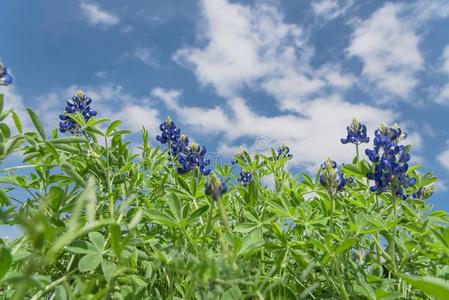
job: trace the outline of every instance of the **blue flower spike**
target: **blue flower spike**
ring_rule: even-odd
[[[346,184],[346,179],[342,172],[337,168],[337,163],[331,159],[327,159],[321,166],[321,170],[320,181],[321,185],[325,187],[331,195],[335,194],[339,191],[343,190]]]
[[[252,172],[248,172],[242,171],[240,172],[240,176],[237,180],[244,186],[250,184],[253,178],[253,174]]]
[[[403,200],[407,199],[406,189],[416,184],[416,179],[408,175],[407,171],[409,167],[410,156],[408,147],[398,144],[407,138],[407,134],[395,124],[392,128],[383,123],[375,132],[374,145],[374,149],[366,149],[365,153],[373,164],[373,172],[367,173],[367,178],[374,181],[374,185],[369,188],[373,192],[382,193],[390,189]]]
[[[207,152],[206,148],[195,143],[191,143],[186,147],[184,151],[180,152],[178,160],[181,165],[182,166],[178,168],[178,172],[182,174],[187,173],[193,170],[197,167],[202,175],[209,176],[210,170],[206,168],[210,164],[210,160],[206,159],[205,156]]]
[[[164,123],[160,124],[159,129],[160,127],[161,133],[161,134],[156,136],[156,139],[162,144],[167,144],[170,149],[174,145],[176,146],[179,140],[181,131],[180,128],[177,128],[175,123],[172,121],[170,117],[167,117]]]
[[[351,125],[347,127],[347,137],[345,138],[341,138],[341,143],[344,144],[351,143],[357,145],[359,145],[363,143],[368,143],[370,139],[367,135],[367,130],[366,126],[362,124],[355,118],[352,121]]]
[[[13,79],[11,75],[8,72],[7,68],[1,63],[0,64],[0,86],[6,86],[10,85],[13,81]]]
[[[434,186],[428,186],[430,187],[425,187],[419,188],[416,192],[412,194],[412,198],[415,199],[426,200],[424,199],[430,198],[433,194],[434,190]]]
[[[160,124],[161,134],[156,136],[156,139],[162,144],[167,145],[170,158],[170,168],[176,160],[179,164],[177,170],[179,174],[184,174],[194,170],[197,166],[202,175],[209,176],[210,170],[206,168],[210,164],[210,160],[206,159],[205,156],[207,152],[206,148],[195,143],[191,143],[187,135],[181,133],[181,129],[177,127],[170,117],[167,117],[164,123]]]
[[[290,150],[288,146],[287,147],[285,143],[283,143],[281,147],[278,148],[277,159],[278,161],[281,157],[284,158],[290,159],[294,156],[290,153]]]
[[[59,125],[59,129],[60,133],[69,132],[74,135],[80,135],[84,134],[83,130],[82,130],[80,125],[70,118],[67,114],[74,114],[80,112],[86,122],[91,118],[97,115],[97,112],[90,107],[92,103],[92,99],[86,95],[85,95],[83,91],[77,91],[72,98],[67,100],[65,109],[64,114],[59,115],[60,122]]]
[[[212,173],[208,178],[205,184],[205,190],[206,194],[210,196],[216,201],[218,201],[223,195],[227,190],[227,186],[221,181],[219,177],[214,174],[216,173]]]

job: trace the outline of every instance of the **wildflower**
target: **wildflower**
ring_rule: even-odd
[[[434,189],[434,187],[432,186],[428,187],[425,187],[419,188],[416,192],[412,194],[412,198],[417,199],[426,199],[432,196]]]
[[[232,159],[231,164],[235,164],[238,163],[238,158],[239,158],[243,160],[245,160],[244,155],[247,152],[242,148],[240,148],[239,151],[238,151],[233,154],[233,161]]]
[[[227,186],[213,173],[207,180],[205,186],[205,190],[206,194],[210,196],[215,200],[218,201],[227,190]]]
[[[179,154],[179,162],[182,166],[177,169],[179,173],[183,174],[193,170],[198,167],[201,173],[206,176],[209,175],[210,171],[207,167],[210,163],[210,160],[204,158],[207,151],[203,145],[202,147],[195,143],[191,143],[190,145],[186,146],[184,150]]]
[[[187,135],[183,134],[181,134],[177,140],[173,140],[171,143],[170,155],[171,155],[174,157],[178,157],[179,154],[186,150],[189,144],[189,139]]]
[[[359,145],[363,143],[368,143],[370,139],[367,135],[367,130],[365,125],[361,124],[358,120],[354,118],[350,126],[347,127],[347,137],[345,138],[341,138],[341,142],[342,144],[353,143],[351,144]]]
[[[407,138],[407,134],[405,133],[397,126],[389,127],[384,124],[382,124],[380,128],[375,131],[374,146],[373,150],[367,148],[365,152],[374,167],[373,172],[367,174],[368,179],[374,180],[374,185],[370,187],[371,191],[380,193],[385,191],[388,187],[392,187],[396,195],[400,196],[403,200],[407,198],[404,192],[404,188],[407,188],[416,184],[416,179],[406,174],[409,166],[410,156],[408,148],[403,145],[398,145],[401,141]]]
[[[7,69],[4,65],[0,63],[0,86],[6,86],[10,85],[13,81],[13,80],[12,76],[8,73]]]
[[[67,104],[65,108],[65,112],[58,117],[61,121],[59,124],[59,130],[63,133],[68,131],[76,135],[81,135],[83,132],[80,125],[70,118],[67,114],[74,114],[80,112],[84,118],[86,122],[92,117],[96,116],[97,112],[94,110],[92,110],[90,106],[92,102],[92,99],[84,94],[82,91],[78,91],[71,99],[67,100]]]
[[[283,145],[279,148],[278,149],[277,159],[279,160],[281,157],[282,156],[284,158],[290,159],[294,156],[291,154],[290,153],[290,149],[285,144],[281,144]]]
[[[181,132],[180,128],[177,128],[174,122],[172,122],[171,118],[167,117],[164,123],[160,124],[161,135],[157,135],[156,138],[161,144],[167,144],[171,150],[172,146],[178,143],[180,136],[180,132]]]
[[[247,185],[251,182],[253,177],[251,176],[253,175],[252,172],[248,172],[242,171],[240,173],[240,178],[239,176],[238,181],[243,185]]]
[[[329,193],[333,194],[343,189],[346,183],[346,179],[342,172],[338,170],[336,162],[332,160],[328,159],[321,166],[322,172],[320,176],[320,181],[321,185],[322,185],[328,189]]]

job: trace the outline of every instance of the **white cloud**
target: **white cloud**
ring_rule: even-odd
[[[311,3],[312,8],[315,14],[319,17],[329,20],[334,19],[340,16],[345,14],[354,4],[354,0],[339,1],[337,0],[316,0]]]
[[[447,46],[446,46],[443,52],[442,57],[443,62],[442,71],[449,75],[449,45]]]
[[[449,170],[449,149],[448,149],[439,154],[437,158],[440,163],[448,170]]]
[[[429,20],[441,18],[445,18],[449,16],[449,2],[446,0],[421,0],[417,1],[408,1],[407,5],[411,12],[411,22],[417,25],[423,22],[429,21]]]
[[[286,114],[270,117],[256,114],[242,98],[236,97],[227,101],[228,112],[219,107],[207,108],[185,106],[180,103],[181,92],[176,90],[165,90],[161,88],[157,88],[152,91],[151,95],[161,100],[176,114],[176,118],[203,134],[212,135],[221,137],[221,143],[218,150],[223,154],[230,155],[242,146],[252,151],[266,151],[269,147],[261,149],[255,145],[240,144],[241,138],[254,139],[263,138],[269,146],[276,148],[284,141],[288,144],[294,154],[294,163],[301,163],[310,169],[316,167],[329,156],[341,162],[351,160],[355,151],[350,146],[341,144],[339,139],[345,135],[345,128],[351,121],[352,117],[357,117],[368,127],[371,132],[383,121],[393,124],[398,119],[398,115],[389,110],[375,108],[365,104],[353,104],[344,101],[337,96],[320,99],[304,104],[297,104],[296,110],[300,111],[302,115]],[[414,146],[419,147],[421,142],[419,135],[412,135],[409,140]]]
[[[142,47],[135,49],[131,54],[127,54],[124,56],[129,56],[135,58],[139,60],[146,65],[155,68],[159,67],[159,62],[156,54],[156,50],[152,48],[147,48]]]
[[[363,21],[357,25],[351,39],[351,44],[347,49],[350,56],[357,56],[363,63],[363,74],[380,89],[391,94],[402,97],[406,97],[418,83],[416,73],[422,68],[423,60],[418,48],[419,38],[411,28],[408,23],[399,17],[403,9],[402,5],[389,3],[378,10],[368,19]]]
[[[313,48],[309,45],[302,28],[295,24],[286,23],[282,14],[278,9],[265,3],[258,2],[253,6],[231,3],[225,0],[205,0],[201,3],[203,18],[199,35],[202,47],[185,47],[175,53],[174,60],[193,70],[200,83],[214,87],[218,94],[226,99],[226,105],[209,108],[191,107],[180,104],[180,91],[153,89],[152,96],[159,98],[177,115],[178,119],[204,134],[209,134],[221,137],[220,151],[229,153],[238,149],[243,139],[256,139],[262,137],[276,148],[284,141],[290,146],[295,155],[295,163],[300,161],[309,167],[315,167],[329,156],[340,161],[350,161],[353,153],[348,145],[342,145],[339,140],[345,133],[345,129],[353,117],[357,117],[373,131],[383,121],[393,124],[400,116],[387,109],[376,108],[365,104],[356,104],[345,101],[342,92],[354,85],[357,80],[354,75],[345,73],[339,64],[326,63],[318,67],[312,66]],[[282,112],[280,115],[266,116],[257,114],[241,96],[243,89],[263,91],[273,96]],[[421,68],[421,58],[418,53],[418,65],[414,60],[413,47],[409,47],[406,54],[400,53],[399,61],[394,66],[390,56],[383,70],[389,72],[388,80],[395,81],[404,90],[397,78],[405,73],[410,80],[407,67],[413,70]],[[395,35],[400,34],[400,41],[416,47],[417,43],[410,42],[411,34],[400,24],[393,10],[392,17],[380,18],[390,22],[381,33],[381,38],[389,37],[386,47],[393,46],[386,54],[395,56],[399,55],[387,29],[392,27]],[[378,18],[374,16],[375,22],[371,26],[371,19],[361,24],[362,31],[370,33],[378,29]],[[420,145],[420,135],[410,136],[410,142]],[[258,150],[256,146],[246,145],[251,150]],[[362,50],[357,44],[355,52]],[[354,38],[361,38],[359,31]],[[376,54],[366,53],[378,59]],[[370,63],[370,75],[373,68]]]
[[[441,89],[438,93],[438,94],[435,98],[435,102],[442,104],[449,104],[449,83],[446,83]],[[444,50],[441,57],[442,64],[441,69],[442,72],[448,75],[449,75],[449,44]]]
[[[203,17],[199,39],[206,41],[206,47],[187,47],[177,51],[174,58],[177,62],[193,69],[199,81],[204,85],[212,85],[220,96],[227,97],[236,97],[243,88],[262,90],[275,97],[281,105],[285,101],[292,101],[301,102],[314,93],[320,93],[323,87],[336,83],[341,88],[348,88],[353,83],[346,74],[341,74],[336,66],[332,66],[334,74],[326,74],[311,67],[310,62],[314,49],[309,45],[301,27],[297,25],[284,22],[284,16],[276,7],[261,3],[251,6],[231,3],[225,0],[210,0],[201,2]]]
[[[115,25],[119,22],[119,18],[111,13],[104,10],[100,8],[97,4],[91,3],[81,2],[80,5],[81,10],[89,25],[94,26],[103,26],[107,27]]]

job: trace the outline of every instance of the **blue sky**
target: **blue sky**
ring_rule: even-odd
[[[339,162],[349,161],[354,153],[352,148],[339,142],[352,118],[356,117],[366,125],[371,133],[382,122],[397,123],[409,133],[408,142],[414,146],[412,161],[423,165],[423,172],[433,171],[440,179],[432,202],[436,208],[449,210],[449,121],[449,2],[441,0],[408,1],[298,0],[237,1],[233,0],[134,1],[116,0],[67,1],[47,0],[16,0],[2,3],[0,14],[2,20],[0,58],[10,69],[15,79],[14,85],[0,90],[7,95],[8,106],[15,106],[20,113],[27,105],[37,110],[48,128],[58,127],[58,113],[63,112],[65,99],[81,88],[91,97],[100,116],[123,120],[125,126],[136,132],[145,125],[155,137],[158,125],[168,114],[196,141],[207,146],[210,151],[228,157],[241,146],[253,151],[265,151],[286,141],[295,155],[291,165],[293,173],[299,170],[313,171],[321,161],[330,156]],[[138,141],[137,134],[132,139]]]

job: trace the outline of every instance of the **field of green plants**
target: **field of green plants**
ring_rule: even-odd
[[[413,162],[405,133],[397,126],[380,125],[379,129],[367,128],[357,120],[342,130],[343,141],[355,155],[353,162],[335,162],[328,158],[314,175],[288,172],[287,165],[292,156],[287,144],[266,154],[251,154],[244,150],[235,154],[232,162],[214,165],[209,161],[205,147],[189,141],[188,134],[181,131],[170,118],[160,125],[160,132],[150,132],[142,128],[140,147],[132,148],[126,137],[131,133],[117,120],[109,120],[94,110],[91,98],[78,91],[55,118],[56,129],[47,133],[33,109],[26,109],[35,129],[25,130],[14,109],[2,109],[9,100],[0,95],[0,163],[10,160],[23,162],[11,167],[0,166],[0,224],[19,226],[24,234],[12,241],[0,241],[0,299],[449,299],[449,219],[446,212],[433,210],[426,200],[431,196],[436,178],[431,174],[422,174]],[[360,144],[369,144],[366,153],[358,153]],[[267,184],[263,179],[272,175],[275,183]],[[370,141],[367,132],[376,132]]]

